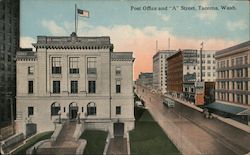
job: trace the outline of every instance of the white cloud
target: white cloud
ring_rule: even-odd
[[[42,26],[48,29],[52,35],[65,35],[67,34],[64,28],[57,25],[55,21],[51,20],[42,20],[41,25],[42,23]]]
[[[168,22],[170,20],[170,16],[168,15],[163,14],[159,12],[155,12],[156,15],[160,17],[160,19],[166,22]]]
[[[23,48],[33,48],[32,43],[35,43],[36,41],[34,38],[26,36],[22,37],[20,37],[20,47]]]
[[[158,39],[158,49],[168,49],[168,38],[172,39],[171,40],[171,49],[199,49],[201,41],[204,41],[204,50],[212,49],[213,50],[219,50],[232,45],[237,44],[232,41],[226,41],[222,38],[201,40],[188,37],[176,37],[169,32],[167,28],[160,29],[155,26],[146,26],[143,28],[137,28],[130,25],[125,25],[101,26],[94,26],[90,24],[85,21],[79,21],[78,32],[78,36],[110,36],[111,41],[114,45],[114,51],[133,51],[136,58],[135,65],[135,79],[140,72],[152,71],[152,58],[155,53],[155,43]],[[48,23],[53,23],[52,25],[60,30],[55,32],[53,28],[47,27],[51,34],[54,35],[70,35],[70,33],[74,31],[74,24],[67,22],[63,23],[63,26],[58,26],[55,22],[51,21]]]
[[[248,28],[250,26],[248,25],[247,25],[246,21],[242,20],[237,20],[239,21],[233,21],[235,22],[229,21],[227,23],[227,28],[231,31],[238,30],[236,29],[244,30]]]

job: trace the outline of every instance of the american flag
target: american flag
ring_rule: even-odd
[[[89,19],[89,11],[85,10],[77,9],[78,16],[79,15],[83,17],[88,17]]]

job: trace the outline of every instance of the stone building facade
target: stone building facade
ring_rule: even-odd
[[[112,136],[119,134],[126,135],[125,133],[134,128],[134,120],[133,81],[133,64],[134,60],[132,52],[113,52],[113,45],[110,41],[110,37],[79,37],[74,33],[68,37],[37,36],[37,43],[32,44],[36,48],[36,52],[30,51],[17,52],[17,118],[16,123],[18,132],[23,132],[27,135],[35,128],[37,132],[52,130],[55,128],[55,123],[61,120],[81,120],[85,128],[90,129],[97,129],[109,131]]]
[[[250,96],[250,41],[248,41],[243,43],[224,49],[220,51],[216,52],[215,56],[217,64],[216,90],[216,102],[214,108],[218,110],[218,106],[217,108],[216,105],[223,104],[225,107],[225,109],[219,109],[227,113],[227,106],[234,110],[237,109],[242,109],[242,112],[238,112],[233,113],[233,117],[242,122],[250,124]]]

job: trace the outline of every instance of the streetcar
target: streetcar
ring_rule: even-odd
[[[164,98],[163,100],[163,104],[170,108],[173,108],[175,105],[175,101],[172,100],[168,98]]]

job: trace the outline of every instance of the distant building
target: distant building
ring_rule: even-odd
[[[196,82],[201,80],[200,73],[201,75],[200,68],[201,67],[200,60],[200,51],[189,49],[187,50],[183,50],[183,56],[184,60],[183,65],[183,87],[184,97],[185,99],[195,103],[195,96],[196,92],[195,83]],[[203,50],[202,53],[202,81],[205,82],[215,82],[215,78],[216,78],[215,74],[216,70],[215,55],[215,51],[207,50]],[[215,91],[210,91],[213,92]]]
[[[137,81],[137,83],[143,86],[147,86],[152,87],[153,83],[153,73],[140,73],[139,77]]]
[[[202,80],[206,82],[215,82],[216,76],[216,70],[215,53],[217,51],[213,50],[202,50]],[[198,80],[200,80],[200,51],[198,51],[197,54],[197,58],[196,75],[197,75],[196,78]]]
[[[250,41],[245,42],[216,52],[215,56],[217,64],[216,92],[216,101],[208,106],[212,111],[223,116],[232,118],[243,123],[250,125]]]
[[[198,83],[196,83],[200,81],[200,56],[199,51],[198,51],[194,49],[185,49],[180,51],[176,54],[171,56],[167,59],[168,63],[168,79],[169,79],[167,83],[168,87],[168,92],[175,96],[183,97],[187,100],[197,104],[204,104],[204,90],[203,93],[202,99],[201,103],[196,102],[196,98],[198,87],[196,87]],[[205,82],[210,81],[208,82],[213,82],[215,79],[215,64],[214,51],[203,51],[202,58],[202,77],[203,77],[202,81]],[[202,88],[203,90],[205,86],[203,84]],[[199,87],[201,86],[199,83]],[[181,88],[182,86],[182,90],[180,90]]]
[[[22,132],[27,136],[39,132],[54,130],[56,122],[72,120],[80,120],[85,129],[97,129],[109,131],[112,136],[126,136],[126,133],[134,128],[133,71],[133,64],[134,60],[132,52],[113,52],[113,45],[110,41],[110,37],[79,37],[74,32],[72,35],[64,37],[50,36],[37,36],[37,43],[32,44],[36,48],[36,52],[30,51],[21,51],[17,53],[17,117],[16,121],[17,127],[17,132]]]
[[[197,80],[197,73],[198,68],[197,54],[198,56],[197,50],[193,49],[184,49],[183,51],[182,49],[183,63],[183,74],[182,72],[183,78],[183,97],[186,99],[190,101],[195,102],[195,83]]]
[[[16,85],[16,64],[15,60],[16,52],[19,48],[19,10],[20,4],[19,0],[1,0],[0,3],[0,127],[6,125],[6,123],[10,122],[11,118],[11,107],[15,108]],[[12,104],[13,106],[10,105]]]
[[[158,51],[153,57],[153,88],[161,91],[163,94],[167,92],[167,79],[168,75],[167,70],[167,58],[177,52],[174,50],[160,50],[162,51]]]

